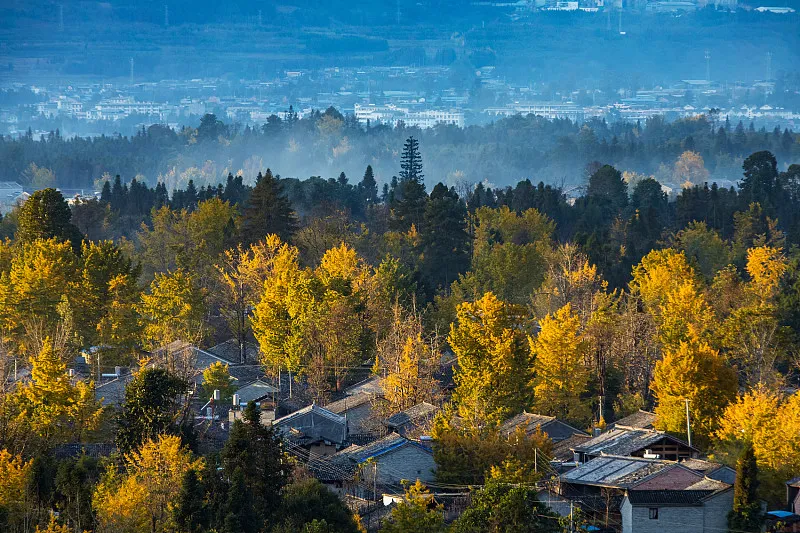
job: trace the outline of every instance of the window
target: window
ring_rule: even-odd
[[[658,508],[649,508],[649,518],[652,519],[658,519]]]

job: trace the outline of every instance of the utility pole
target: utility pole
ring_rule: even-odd
[[[134,78],[134,60],[132,57],[129,59],[130,67],[130,83],[133,84]]]
[[[538,448],[535,448],[535,472],[539,473],[538,472]]]
[[[167,4],[165,4],[164,7],[164,24],[165,28],[169,26],[169,9]]]
[[[710,81],[710,62],[711,56],[710,51],[706,48],[704,55],[706,62],[706,81]]]
[[[398,26],[400,25],[401,17],[400,0],[396,0],[396,23]]]
[[[258,10],[258,25],[259,27],[262,26],[262,10]]]
[[[689,403],[689,399],[685,399],[686,413],[687,427],[687,431],[688,443],[691,448],[692,445],[692,440],[691,431],[690,418]]]
[[[619,34],[622,34],[623,33],[622,28],[622,9],[621,7],[618,11],[618,30]]]

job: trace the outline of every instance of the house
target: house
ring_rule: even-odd
[[[424,428],[433,418],[441,408],[426,402],[422,402],[393,415],[386,420],[385,424],[389,431],[397,433],[404,436],[408,436]]]
[[[645,488],[656,490],[670,488],[683,489],[702,479],[703,476],[674,462],[634,457],[612,456],[600,456],[580,465],[560,475],[561,493],[567,495],[597,494],[602,489],[610,489],[629,490],[641,485]]]
[[[656,418],[655,413],[638,409],[638,412],[622,418],[609,425],[607,429],[611,430],[618,426],[637,429],[655,429],[654,425]]]
[[[356,435],[373,435],[380,436],[383,428],[378,420],[374,408],[375,403],[382,401],[381,397],[369,392],[360,392],[325,405],[326,409],[334,413],[345,417],[347,421],[348,435],[351,442]]]
[[[535,432],[538,427],[545,434],[555,443],[565,440],[575,435],[589,435],[584,432],[566,423],[559,420],[554,417],[523,412],[505,421],[500,427],[500,434],[506,437],[514,433],[520,428],[524,428],[526,434],[529,436]]]
[[[621,507],[622,533],[628,533],[713,533],[728,530],[727,517],[733,506],[733,489],[728,485],[726,489],[718,490],[632,490],[626,492]]]
[[[680,464],[701,474],[708,478],[732,485],[734,484],[736,476],[736,471],[731,467],[718,463],[696,458],[684,459]]]
[[[557,472],[561,473],[580,464],[577,460],[576,454],[573,449],[581,445],[593,437],[587,434],[574,434],[571,436],[554,444],[552,449],[551,464]]]
[[[385,379],[377,376],[372,376],[366,379],[348,387],[344,391],[346,395],[355,395],[364,392],[376,395],[377,396],[382,396],[384,391],[383,387]]]
[[[789,511],[796,514],[800,514],[800,476],[790,480],[786,483],[787,487],[787,506]]]
[[[605,432],[574,447],[573,450],[577,455],[578,462],[585,462],[602,455],[608,455],[642,457],[675,461],[692,458],[696,458],[699,454],[698,450],[679,439],[666,433],[654,430],[630,428],[617,425],[613,430]]]
[[[326,484],[332,484],[338,488],[355,488],[356,493],[367,494],[371,491],[379,491],[402,492],[401,480],[430,482],[434,480],[436,466],[431,449],[424,443],[406,438],[396,433],[392,433],[365,446],[353,445],[329,457],[309,462],[309,467],[316,477]]]
[[[251,401],[260,407],[263,402],[267,402],[273,404],[276,396],[279,392],[278,388],[267,382],[260,379],[255,380],[238,388],[235,393],[239,401],[239,405],[245,406]]]
[[[283,438],[289,448],[301,447],[316,455],[329,455],[335,453],[335,451],[347,442],[347,422],[344,417],[331,412],[315,404],[313,404],[271,422],[274,428]]]
[[[130,373],[121,373],[109,379],[101,378],[100,382],[96,383],[95,388],[95,399],[101,402],[104,407],[117,407],[122,404],[125,398],[126,387],[133,377]]]

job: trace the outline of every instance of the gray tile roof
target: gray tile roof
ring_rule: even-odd
[[[507,436],[515,432],[518,428],[523,427],[528,435],[532,434],[539,427],[552,438],[555,436],[547,432],[547,426],[558,426],[554,428],[562,433],[573,434],[584,434],[586,433],[554,417],[543,415],[524,412],[507,419],[500,427],[500,434]]]
[[[649,476],[675,464],[672,462],[632,457],[602,456],[591,460],[561,475],[561,480],[566,483],[606,487],[627,488],[632,486]]]
[[[721,481],[706,477],[691,485],[685,488],[688,490],[709,490],[716,491],[725,490],[733,485],[725,483]]]
[[[397,434],[392,433],[367,445],[362,446],[352,445],[327,458],[309,463],[310,468],[315,477],[323,481],[340,481],[352,479],[358,469],[358,465],[371,459],[409,446],[413,446],[419,449],[421,453],[432,454],[431,450],[418,442],[410,440]]]
[[[439,407],[426,402],[422,402],[405,410],[395,414],[388,418],[386,422],[387,426],[394,428],[398,428],[406,425],[420,421],[432,416],[439,411]]]
[[[680,464],[696,472],[704,474],[708,474],[717,470],[723,467],[722,464],[701,459],[696,458],[684,459]]]
[[[315,404],[313,404],[295,412],[273,421],[273,425],[285,434],[309,442],[325,440],[340,444],[346,441],[347,435],[346,418],[331,412]]]
[[[554,461],[565,462],[572,462],[574,458],[573,449],[592,438],[590,435],[577,433],[564,440],[554,443],[552,451],[552,458]]]
[[[615,428],[591,439],[575,447],[575,451],[595,456],[603,454],[625,456],[644,449],[664,439],[689,447],[686,443],[668,434],[654,430]]]
[[[377,376],[372,376],[345,389],[345,393],[348,395],[354,395],[362,392],[366,392],[378,395],[383,395],[383,387],[384,379]]]
[[[800,488],[800,476],[798,476],[786,482],[788,486]]]
[[[278,389],[270,384],[260,380],[256,380],[241,387],[234,392],[239,395],[240,403],[243,407],[244,406],[251,401],[258,402],[266,398],[272,398],[273,394],[277,395]]]
[[[662,506],[675,506],[679,507],[688,506],[702,506],[704,499],[715,492],[712,490],[630,490],[626,495],[632,506],[649,506],[653,505]]]
[[[328,404],[323,407],[334,413],[341,414],[348,410],[353,409],[367,403],[371,403],[376,397],[374,394],[366,392],[359,392]]]
[[[637,429],[653,429],[656,418],[654,413],[642,410],[615,421],[611,426],[612,429],[620,426]]]

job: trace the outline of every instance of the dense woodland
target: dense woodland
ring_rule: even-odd
[[[331,108],[299,119],[291,109],[284,120],[274,115],[260,128],[223,123],[213,115],[203,116],[198,126],[175,130],[159,124],[140,129],[136,135],[63,138],[57,130],[40,139],[31,134],[18,139],[0,138],[0,157],[5,163],[0,171],[0,181],[19,181],[23,186],[41,188],[48,186],[95,190],[119,173],[126,182],[133,178],[152,187],[163,182],[168,192],[186,188],[191,179],[196,187],[215,186],[229,174],[241,174],[248,185],[253,185],[256,175],[269,167],[287,177],[304,179],[310,176],[335,177],[344,172],[352,181],[359,179],[367,165],[371,165],[380,184],[389,183],[399,170],[402,144],[410,134],[420,140],[425,158],[427,183],[430,188],[438,182],[464,189],[477,182],[494,187],[512,186],[524,179],[563,186],[573,197],[575,188],[585,185],[585,166],[594,161],[606,162],[625,172],[655,176],[662,184],[669,184],[677,191],[687,179],[701,186],[706,180],[732,184],[741,178],[742,160],[755,151],[768,150],[782,163],[781,170],[800,157],[798,134],[787,130],[757,128],[751,123],[731,122],[714,111],[696,118],[671,121],[652,116],[645,124],[592,120],[582,125],[568,120],[549,121],[532,115],[508,117],[487,125],[466,127],[442,126],[430,129],[359,125],[354,118]],[[682,154],[688,151],[700,155],[697,172],[688,172],[678,164]]]
[[[370,165],[358,179],[283,179],[265,167],[249,187],[243,174],[230,174],[224,183],[175,187],[116,177],[102,182],[100,200],[77,201],[70,207],[57,189],[42,188],[1,221],[6,239],[0,247],[0,478],[0,522],[4,531],[349,532],[359,529],[359,518],[283,454],[281,444],[250,405],[221,450],[201,455],[201,439],[186,421],[190,414],[186,392],[192,368],[162,347],[178,340],[205,346],[229,337],[256,342],[265,374],[289,371],[300,378],[315,402],[334,397],[364,369],[386,377],[385,398],[393,413],[425,400],[444,406],[431,431],[441,487],[476,487],[470,507],[449,527],[449,531],[562,531],[560,522],[531,496],[541,473],[530,464],[551,445],[546,438],[500,437],[497,425],[523,410],[556,416],[580,428],[600,427],[644,407],[656,411],[658,429],[685,436],[685,400],[690,400],[694,443],[719,460],[733,465],[743,451],[753,455],[753,490],[737,499],[737,530],[751,531],[758,520],[752,497],[780,503],[786,480],[800,473],[800,395],[797,391],[800,337],[800,166],[762,150],[745,157],[734,188],[698,183],[697,153],[663,140],[686,164],[685,186],[671,200],[654,177],[621,173],[612,165],[589,162],[583,194],[570,202],[561,188],[525,180],[509,187],[425,185],[427,142],[437,131],[393,147],[400,153],[396,176],[380,188]],[[157,161],[182,134],[152,129],[132,139],[5,141],[2,149],[53,155],[83,142],[89,155],[96,145],[134,167],[150,147]],[[95,370],[81,380],[67,373],[81,350],[92,363],[131,366],[135,373],[119,409],[103,408],[94,397]],[[384,531],[445,531],[444,514],[418,482],[385,521]],[[108,460],[57,459],[53,452],[62,444],[112,441],[119,452]],[[745,143],[774,142],[779,157],[796,157],[798,146],[791,133],[745,133]],[[724,126],[711,135],[706,120],[661,126],[667,133],[702,122],[705,131],[691,148],[705,151],[713,139],[730,139]],[[456,357],[452,391],[436,378],[442,361]],[[208,370],[207,382],[228,386],[225,367]],[[231,132],[203,133],[194,132],[216,145]],[[544,126],[536,118],[507,121]],[[30,378],[14,381],[13,376],[28,369]]]

